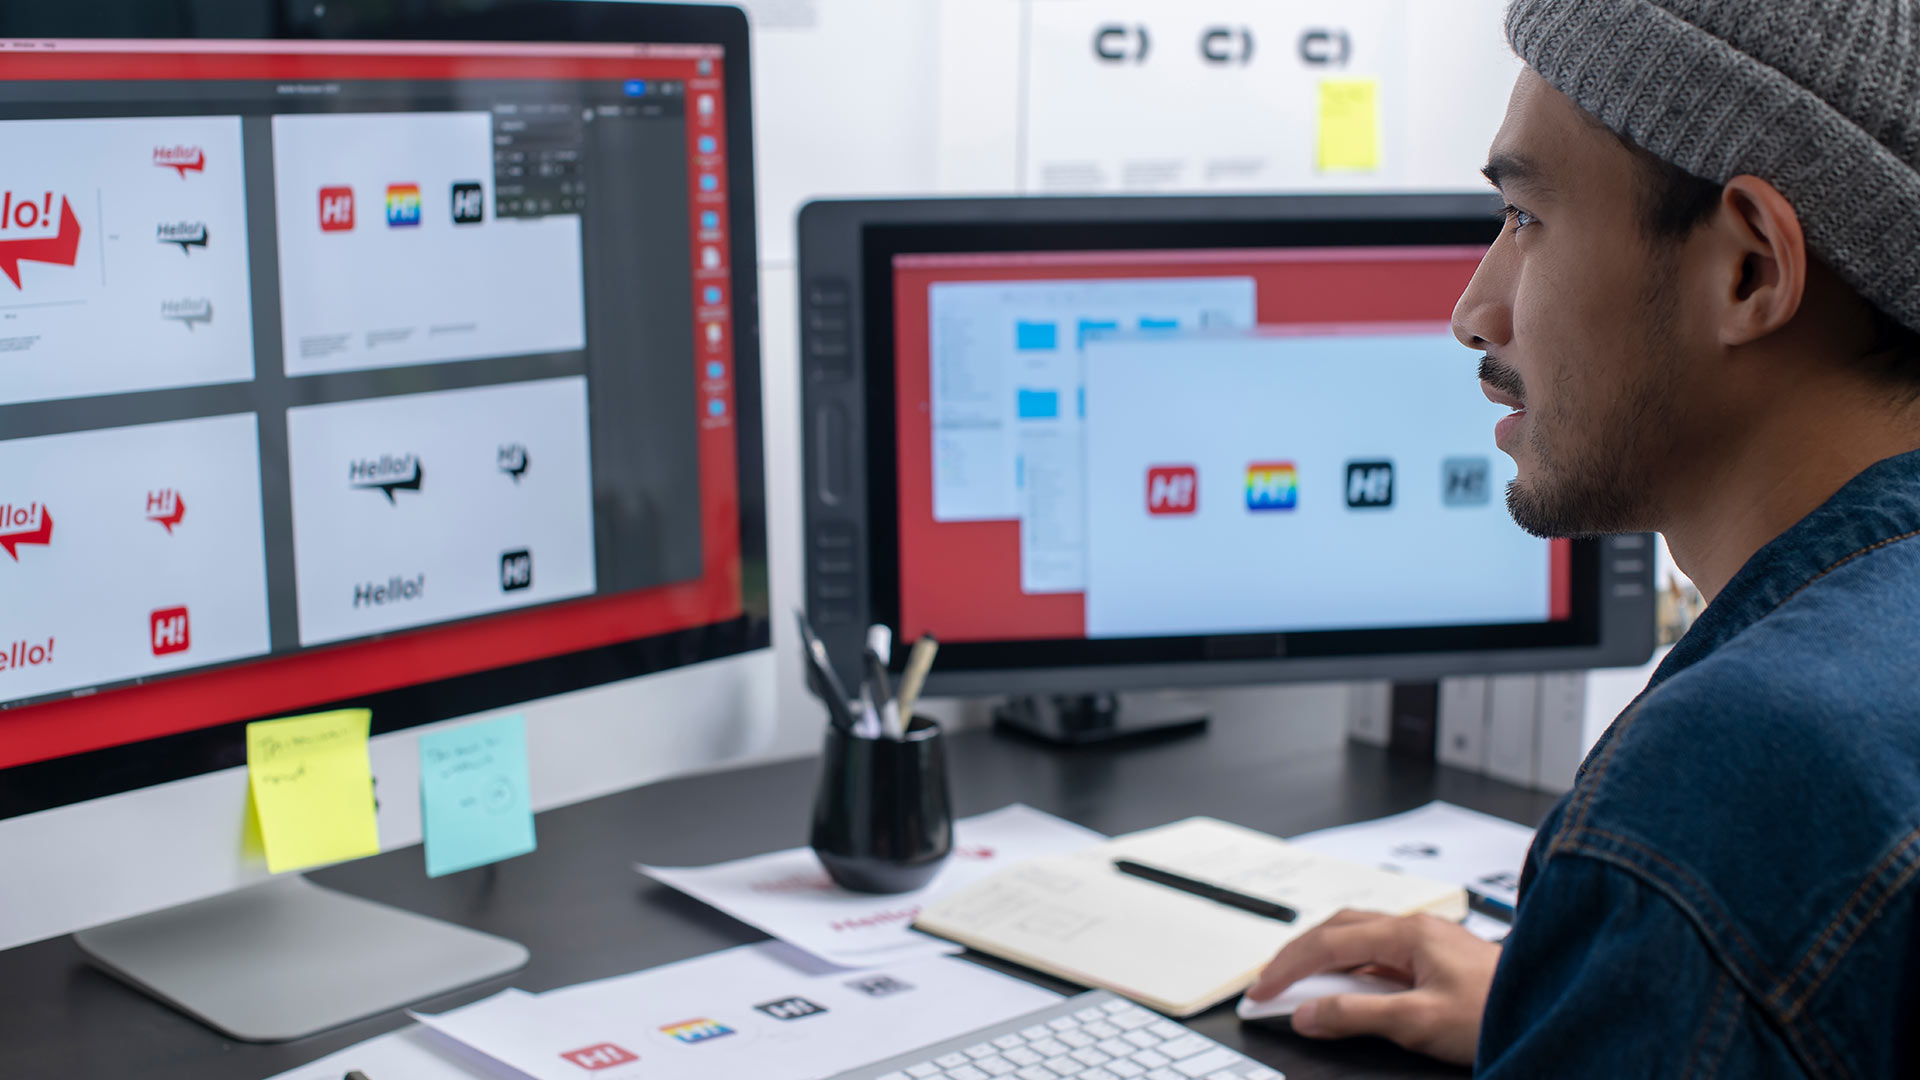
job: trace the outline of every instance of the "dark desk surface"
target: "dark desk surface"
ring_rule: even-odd
[[[538,991],[641,969],[760,939],[764,935],[635,873],[632,864],[699,865],[803,844],[816,765],[804,759],[662,782],[539,815],[539,851],[503,864],[436,879],[425,878],[417,846],[314,874],[327,885],[516,939],[532,948],[532,963],[510,976],[420,1004],[436,1012],[515,986]],[[1397,812],[1440,798],[1532,825],[1547,813],[1551,797],[1341,741],[1327,724],[1225,716],[1205,735],[1144,746],[1062,752],[980,730],[954,738],[951,759],[957,815],[976,814],[1017,800],[1113,835],[1203,813],[1283,836]],[[237,1044],[102,974],[64,937],[0,953],[0,1077],[140,1078],[144,1080],[259,1080],[405,1024],[402,1013],[387,1014],[301,1041],[276,1045]],[[1335,1076],[1421,1076],[1450,1074],[1382,1042],[1318,1044],[1286,1034],[1242,1029],[1226,1005],[1190,1021],[1194,1028],[1302,1080]]]

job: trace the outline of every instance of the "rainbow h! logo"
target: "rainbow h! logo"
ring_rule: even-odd
[[[661,1026],[660,1031],[681,1042],[690,1044],[701,1042],[733,1034],[734,1030],[712,1019],[702,1018]]]
[[[1246,485],[1246,503],[1248,511],[1294,510],[1297,505],[1297,470],[1292,462],[1255,463],[1248,467]]]
[[[390,227],[404,227],[419,226],[421,219],[420,189],[416,183],[389,184],[386,190],[386,212],[387,222]]]

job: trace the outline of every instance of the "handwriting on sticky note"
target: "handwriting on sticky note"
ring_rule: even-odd
[[[368,745],[371,712],[360,709],[257,722],[247,726],[250,805],[270,870],[277,873],[378,853],[379,845]]]
[[[528,787],[528,770],[524,718],[517,714],[420,736],[422,819],[428,875],[439,876],[533,851],[536,843]]]
[[[1378,105],[1378,80],[1371,78],[1326,78],[1319,85],[1319,122],[1316,164],[1321,172],[1370,172],[1378,169],[1380,162],[1380,121]]]

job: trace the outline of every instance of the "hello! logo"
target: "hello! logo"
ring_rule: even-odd
[[[22,261],[69,267],[76,266],[82,227],[67,197],[60,195],[56,214],[53,191],[36,194],[23,194],[10,191],[0,192],[0,269],[17,289],[25,289],[18,268]]]
[[[425,572],[413,576],[393,575],[387,582],[378,584],[370,582],[354,586],[353,608],[384,606],[388,604],[410,602],[418,599],[424,594]]]
[[[191,647],[189,611],[184,605],[156,610],[150,613],[150,636],[153,655],[157,657],[185,652]]]
[[[1197,512],[1197,469],[1191,465],[1150,467],[1147,474],[1147,509],[1151,516],[1191,515]]]
[[[175,169],[182,179],[186,178],[188,172],[204,172],[206,161],[203,149],[197,146],[175,145],[174,146],[156,147],[153,151],[153,164],[157,167]]]
[[[24,505],[0,504],[0,548],[17,562],[20,558],[18,548],[25,545],[50,546],[53,529],[53,522],[49,509],[43,504],[35,502]]]
[[[638,1056],[615,1044],[603,1043],[559,1054],[563,1059],[586,1070],[595,1071],[638,1061]]]
[[[43,643],[37,640],[31,642],[23,640],[0,644],[0,671],[13,670],[50,663],[54,660],[54,637],[50,636]]]
[[[384,454],[377,458],[359,459],[350,463],[350,487],[356,490],[378,491],[385,495],[391,505],[396,504],[395,491],[408,491],[418,495],[423,489],[424,466],[416,454],[407,453],[398,455]]]
[[[157,492],[148,492],[146,504],[146,519],[163,526],[170,536],[174,528],[181,523],[186,512],[186,506],[183,498],[178,492],[171,489],[164,489]]]
[[[180,322],[190,333],[197,324],[210,324],[213,319],[213,306],[209,298],[183,298],[175,300],[162,300],[160,317],[164,320]]]
[[[355,205],[353,189],[349,186],[339,185],[319,188],[319,221],[322,232],[351,231],[355,224]]]
[[[157,243],[178,245],[184,254],[190,256],[192,248],[197,247],[204,249],[209,245],[209,231],[205,222],[181,222],[162,223],[157,226]]]

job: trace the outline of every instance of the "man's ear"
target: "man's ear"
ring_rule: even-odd
[[[1716,235],[1715,257],[1724,271],[1719,288],[1724,306],[1720,324],[1720,341],[1728,347],[1748,344],[1778,331],[1792,321],[1799,311],[1808,287],[1809,258],[1802,225],[1792,205],[1771,183],[1754,176],[1741,174],[1724,185],[1720,207],[1709,226]]]

